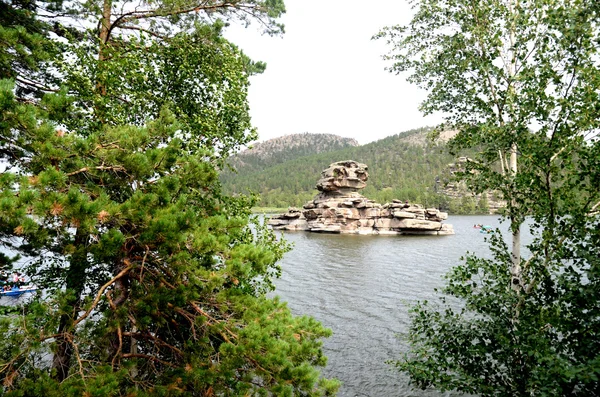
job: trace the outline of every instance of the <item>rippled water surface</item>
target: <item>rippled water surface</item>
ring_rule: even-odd
[[[324,350],[330,361],[322,373],[328,377],[335,377],[343,382],[339,396],[439,396],[433,391],[411,390],[406,377],[394,370],[385,360],[397,359],[406,348],[396,335],[408,330],[408,310],[417,300],[434,299],[433,289],[443,285],[442,277],[468,250],[484,256],[489,256],[485,235],[473,228],[473,224],[480,223],[500,228],[505,238],[509,237],[506,223],[500,224],[495,216],[451,216],[448,222],[454,225],[456,234],[452,236],[364,236],[321,234],[300,232],[286,233],[285,238],[295,244],[294,249],[285,256],[282,262],[283,275],[277,282],[276,294],[286,301],[294,313],[311,315],[333,330],[333,336],[324,341]],[[523,229],[525,242],[530,238]]]

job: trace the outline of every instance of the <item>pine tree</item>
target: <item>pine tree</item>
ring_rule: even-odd
[[[261,69],[221,35],[222,22],[207,22],[215,12],[226,18],[260,16],[268,33],[283,29],[275,20],[285,10],[281,1],[213,2],[154,2],[143,10],[107,0],[99,5],[68,3],[60,12],[98,21],[97,29],[83,31],[57,26],[66,38],[63,58],[32,58],[30,69],[36,71],[42,59],[57,70],[61,81],[50,81],[39,93],[40,100],[20,97],[14,81],[33,76],[27,69],[16,67],[0,84],[2,158],[8,166],[0,177],[0,242],[4,248],[27,257],[27,273],[43,291],[22,308],[22,313],[1,318],[0,373],[6,395],[70,396],[91,395],[244,395],[248,394],[319,395],[334,393],[338,382],[321,379],[315,367],[325,365],[320,339],[331,333],[309,317],[293,317],[284,303],[266,296],[280,272],[277,262],[289,247],[260,225],[249,221],[252,199],[222,195],[217,173],[227,155],[256,137],[249,120],[246,95],[249,74]],[[44,22],[41,3],[36,3],[27,15],[36,21]],[[37,37],[49,46],[54,45],[45,29]],[[13,54],[10,43],[0,54]]]

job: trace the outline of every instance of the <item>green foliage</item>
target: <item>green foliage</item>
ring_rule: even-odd
[[[478,210],[482,213],[488,213],[489,209],[488,199],[487,197],[487,193],[483,192],[481,198],[477,204]]]
[[[460,215],[468,214],[483,213],[487,213],[487,211],[483,211],[480,207],[478,208],[473,197],[465,195],[462,198],[451,201],[449,205],[449,212],[453,214],[462,214]]]
[[[49,23],[36,18],[36,6],[40,6],[52,9],[59,1],[43,1],[35,2],[27,0],[17,0],[9,2],[0,1],[0,41],[2,45],[0,49],[0,79],[17,79],[17,92],[22,95],[38,94],[39,87],[35,80],[50,78],[45,72],[45,66],[50,59],[58,53],[60,46],[58,42],[47,40],[46,36],[51,28]]]
[[[243,7],[247,16],[261,17],[269,33],[281,28],[275,20],[284,10],[281,0],[225,3],[151,2],[148,12],[104,16],[113,23],[109,37],[106,30],[94,31],[66,31],[65,58],[48,61],[60,74],[60,89],[39,90],[40,101],[20,96],[14,79],[0,79],[0,157],[7,167],[0,176],[0,246],[27,259],[26,272],[42,291],[21,308],[0,310],[0,378],[5,396],[149,395],[330,395],[338,389],[338,382],[320,378],[316,367],[325,365],[320,339],[331,333],[309,317],[294,317],[284,303],[266,296],[281,271],[277,263],[290,247],[249,215],[254,197],[229,197],[222,192],[217,173],[227,155],[256,138],[248,116],[247,76],[259,68],[221,36],[222,21],[207,25],[205,9],[213,7],[229,20]],[[99,8],[77,1],[61,11],[99,20]],[[27,70],[14,67],[9,77],[32,77]],[[28,15],[35,21],[41,20],[34,7]],[[11,48],[2,47],[0,54],[13,54]],[[2,255],[2,266],[14,261]],[[51,44],[46,31],[39,38]],[[31,70],[41,61],[33,56]],[[113,3],[113,13],[121,8]]]
[[[598,220],[577,222],[564,221],[565,232],[559,234],[560,244],[554,244],[551,249],[564,249],[576,259],[567,262],[560,251],[546,258],[535,256],[528,261],[525,278],[527,285],[526,293],[513,291],[510,287],[512,278],[510,273],[511,259],[507,248],[497,235],[491,235],[495,258],[487,260],[469,254],[463,264],[454,268],[447,276],[447,284],[438,303],[422,302],[411,310],[412,323],[408,340],[412,351],[395,364],[399,369],[408,373],[415,385],[423,388],[432,386],[442,390],[455,390],[482,395],[598,395],[600,364],[598,360],[598,336],[600,310],[597,303],[600,284],[598,254]],[[541,237],[532,247],[534,253],[544,248]],[[577,228],[577,236],[566,236]]]
[[[453,151],[475,146],[480,149],[461,176],[476,192],[499,191],[509,200],[506,212],[513,235],[512,253],[498,233],[491,238],[493,257],[487,260],[470,255],[449,273],[438,304],[423,302],[414,308],[409,336],[411,351],[395,364],[420,388],[432,387],[486,396],[565,395],[598,395],[600,391],[599,299],[600,195],[598,191],[600,146],[597,136],[600,119],[598,100],[600,68],[599,60],[600,14],[596,3],[565,0],[504,1],[463,1],[425,0],[417,2],[416,14],[408,27],[391,27],[380,33],[394,46],[389,58],[395,62],[392,70],[411,73],[409,79],[431,91],[422,108],[427,113],[441,110],[448,113],[448,124],[461,132],[451,144]],[[526,219],[534,237],[526,256],[520,256],[519,231]]]

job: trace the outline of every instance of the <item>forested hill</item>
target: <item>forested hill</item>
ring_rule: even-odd
[[[367,187],[360,193],[381,203],[390,201],[395,198],[448,209],[451,205],[450,199],[440,191],[448,177],[447,168],[455,159],[446,152],[444,138],[433,142],[426,138],[431,128],[423,128],[404,132],[387,138],[364,145],[348,145],[342,148],[326,150],[334,147],[336,143],[328,144],[323,140],[331,139],[341,143],[343,138],[332,135],[317,135],[318,139],[324,142],[319,146],[302,144],[296,141],[312,138],[310,134],[302,134],[289,136],[262,143],[258,151],[248,151],[237,156],[232,162],[238,173],[224,172],[221,177],[225,190],[230,193],[246,193],[252,191],[260,194],[262,198],[260,206],[272,207],[300,206],[310,199],[317,193],[315,185],[320,176],[321,171],[333,162],[351,159],[367,164],[369,168],[369,178]],[[273,154],[268,153],[268,147],[274,148]]]
[[[257,171],[261,171],[265,169],[297,158],[324,152],[330,152],[359,145],[356,139],[346,138],[331,134],[318,134],[302,133],[289,135],[254,144],[250,149],[244,151],[233,157],[230,163],[236,169],[240,171],[240,174],[246,174]]]

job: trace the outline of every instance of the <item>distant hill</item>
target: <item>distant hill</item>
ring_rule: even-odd
[[[253,144],[251,148],[241,152],[231,159],[230,164],[237,170],[245,174],[255,171],[259,171],[300,157],[321,153],[335,151],[346,148],[359,146],[358,142],[354,139],[346,138],[331,134],[318,134],[302,133],[296,134],[288,135]]]
[[[333,162],[351,159],[368,165],[369,179],[361,194],[382,203],[396,199],[407,200],[429,206],[460,212],[460,205],[465,205],[465,199],[448,196],[442,191],[449,180],[448,165],[454,162],[455,158],[447,153],[446,142],[454,133],[445,131],[435,142],[428,138],[432,128],[422,128],[404,132],[361,146],[354,140],[326,134],[296,134],[270,140],[256,145],[251,149],[238,154],[230,162],[237,172],[224,172],[221,177],[225,191],[232,194],[253,192],[261,194],[261,206],[274,207],[301,206],[317,193],[315,186],[322,170]],[[470,203],[470,212],[477,210],[476,203]]]

